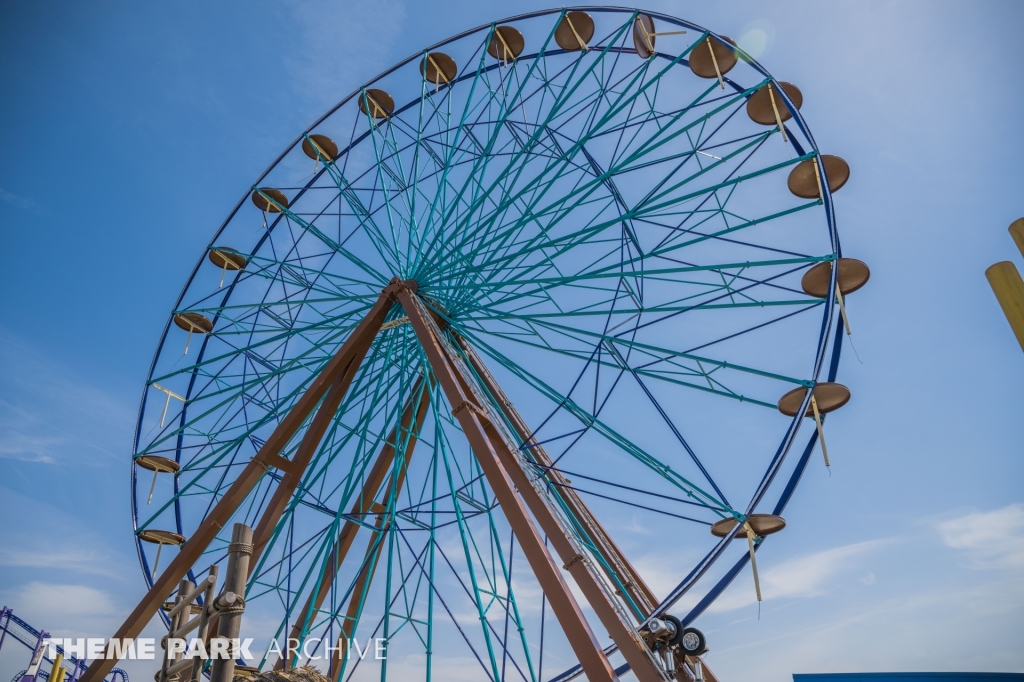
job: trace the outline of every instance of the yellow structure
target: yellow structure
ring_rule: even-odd
[[[1024,218],[1020,218],[1009,225],[1009,231],[1023,256],[1024,254]]]
[[[49,679],[49,682],[62,682],[66,673],[66,669],[62,666],[63,654],[58,653],[53,663]]]
[[[986,270],[986,276],[1001,307],[1023,350],[1024,350],[1024,282],[1015,265],[1009,261],[1003,261],[995,264]],[[1024,256],[1024,217],[1013,222],[1010,226],[1009,231],[1021,252]]]

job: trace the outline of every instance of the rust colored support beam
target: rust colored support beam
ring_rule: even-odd
[[[618,609],[606,593],[591,564],[570,540],[545,501],[529,479],[513,451],[508,445],[504,437],[488,419],[482,425],[509,476],[562,560],[614,642],[641,682],[664,682],[665,678],[661,669],[637,635],[628,620],[628,615]]]
[[[546,469],[546,475],[558,488],[558,492],[573,515],[585,525],[597,551],[605,561],[603,568],[610,578],[624,586],[627,594],[640,609],[642,620],[650,615],[659,602],[645,582],[575,490],[571,488],[570,482],[558,471],[552,468],[554,463],[542,445],[533,445],[528,449],[537,463]],[[453,335],[469,361],[470,365],[494,400],[495,406],[508,420],[521,442],[526,443],[532,440],[532,432],[474,349],[458,334]]]
[[[413,452],[429,405],[429,392],[423,388],[424,381],[421,376],[413,385],[410,397],[403,411],[399,424],[391,432],[367,476],[361,493],[353,505],[349,514],[351,518],[360,518],[369,512],[388,472],[391,470],[397,445],[409,433],[404,462],[401,469],[398,492],[400,493],[404,475]],[[331,552],[323,577],[315,591],[311,593],[292,628],[289,639],[300,640],[307,621],[319,610],[330,591],[337,573],[343,563],[360,527],[358,523],[346,521],[340,530]],[[274,667],[282,669],[291,662],[283,656]]]
[[[641,682],[658,682],[666,680],[661,667],[637,635],[624,610],[618,609],[603,587],[593,567],[569,538],[567,532],[527,475],[514,449],[491,421],[487,418],[484,422],[485,430],[502,463],[529,508],[556,550],[615,643]],[[466,395],[476,395],[460,370],[456,375]],[[498,389],[503,407],[511,407],[511,401]],[[496,388],[497,381],[491,380]],[[452,366],[457,364],[449,359]],[[522,423],[522,429],[528,428]],[[480,367],[486,371],[481,362]]]
[[[379,326],[370,334],[362,337],[353,349],[348,363],[329,388],[327,394],[308,427],[285,473],[266,506],[254,530],[253,553],[250,565],[250,577],[288,504],[332,421],[377,333]]]
[[[547,549],[522,500],[516,493],[509,475],[485,430],[485,416],[472,401],[457,377],[462,373],[452,363],[437,334],[435,326],[409,288],[398,291],[398,297],[425,352],[432,369],[466,436],[486,478],[498,501],[573,650],[590,682],[617,682],[617,677],[557,566]]]
[[[395,301],[395,291],[402,284],[395,278],[381,293],[376,303],[283,419],[261,448],[249,462],[160,576],[114,635],[118,639],[137,638],[177,583],[195,563],[253,489],[272,464],[268,460],[275,456],[280,459],[279,454],[315,407],[353,361],[359,351],[361,360]],[[79,682],[101,682],[118,661],[113,657],[94,660],[82,676]],[[290,475],[301,476],[294,465],[289,464]]]
[[[379,515],[375,524],[377,531],[370,536],[364,556],[363,567],[352,590],[345,618],[342,623],[338,643],[331,665],[331,682],[338,682],[342,667],[342,661],[347,660],[349,643],[354,633],[355,625],[365,603],[363,596],[367,586],[372,579],[381,554],[381,545],[376,542],[378,536],[390,527],[390,517],[384,514],[389,508],[375,502],[370,510]],[[405,461],[399,471],[396,485],[393,481],[388,484],[385,499],[390,503],[392,496],[396,498],[401,491],[406,477],[408,462],[412,454],[411,447],[416,443],[412,440]]]
[[[348,656],[348,646],[355,628],[356,620],[361,612],[364,605],[363,593],[368,583],[372,578],[379,560],[381,547],[377,537],[387,528],[389,522],[385,520],[384,507],[380,505],[375,505],[375,512],[379,514],[375,525],[377,530],[369,537],[364,555],[363,566],[353,588],[348,605],[330,667],[332,682],[338,682],[342,668],[342,663]]]

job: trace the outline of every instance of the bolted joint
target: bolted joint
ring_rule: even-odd
[[[403,290],[408,291],[412,294],[416,294],[418,290],[418,282],[413,279],[402,280],[394,276],[382,291],[388,298],[391,302],[397,300],[398,296]]]
[[[474,403],[468,400],[465,400],[453,408],[451,414],[455,416],[464,409],[467,408],[477,416],[484,424],[485,428],[491,425],[490,419],[488,415],[484,410]]]
[[[244,612],[245,605],[245,601],[243,597],[233,592],[225,592],[216,599],[213,605],[216,611],[223,613],[240,613]]]
[[[579,562],[583,560],[584,558],[582,554],[577,554],[562,566],[565,570],[570,570],[572,566]]]

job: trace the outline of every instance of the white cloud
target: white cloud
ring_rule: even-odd
[[[1024,597],[1024,583],[1018,580],[1004,580],[957,590],[937,589],[933,586],[883,599],[826,602],[828,609],[802,610],[788,620],[782,610],[772,609],[768,618],[759,622],[750,618],[727,629],[732,638],[713,653],[709,663],[721,679],[791,680],[792,673],[871,671],[958,670],[998,671],[1017,670],[1024,664],[1024,650],[1017,645],[1022,620],[1020,615]],[[951,646],[951,634],[957,634],[956,646]]]
[[[891,544],[892,540],[876,540],[843,546],[793,558],[774,565],[759,556],[759,575],[763,599],[767,600],[811,598],[825,594],[830,584],[835,582],[841,574],[856,567],[859,559],[887,544]],[[756,595],[749,567],[741,573],[727,591],[709,607],[709,612],[721,612],[739,609],[756,602]]]
[[[21,461],[54,464],[55,460],[51,453],[55,447],[64,442],[60,439],[32,435],[18,432],[17,428],[25,422],[12,423],[4,412],[0,412],[0,459],[9,459]],[[6,411],[7,404],[0,400],[0,410]]]
[[[123,588],[107,591],[81,584],[55,583],[35,581],[10,589],[0,590],[0,601],[11,607],[16,615],[38,629],[46,630],[52,637],[109,637],[127,614],[127,606],[138,598],[132,589],[127,597]],[[117,667],[125,669],[132,679],[149,679],[155,671],[153,661],[126,661],[118,662]],[[159,638],[167,633],[160,619],[153,619],[144,629],[140,636]]]
[[[0,400],[0,458],[26,462],[65,465],[71,463],[93,466],[128,461],[120,445],[129,441],[134,414],[130,406],[99,387],[90,385],[71,370],[43,355],[19,337],[0,329],[0,386],[7,394],[7,400]]]
[[[115,601],[105,592],[85,585],[55,584],[36,581],[18,587],[8,598],[15,612],[31,622],[48,623],[64,623],[68,617],[83,616],[107,617],[117,612]]]
[[[19,196],[0,187],[0,201],[2,201],[13,205],[19,208],[26,209],[34,207],[34,201],[30,199]]]
[[[19,546],[18,548],[8,547],[0,548],[0,566],[36,568],[51,568],[103,575],[116,576],[121,574],[106,568],[106,563],[110,560],[109,556],[96,551],[72,548],[59,548],[55,550],[51,547],[31,549]]]
[[[356,3],[335,3],[322,1],[288,2],[287,5],[300,32],[302,42],[286,56],[286,67],[294,79],[294,86],[319,108],[325,108],[339,101],[359,84],[368,80],[386,66],[386,58],[399,33],[404,15],[404,5],[396,0],[367,0]],[[401,50],[402,56],[413,50]]]
[[[938,523],[938,527],[946,546],[964,551],[972,568],[984,569],[995,568],[1024,568],[1024,505],[1018,503],[990,512],[976,512]]]

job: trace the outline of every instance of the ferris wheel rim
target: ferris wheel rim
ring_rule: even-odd
[[[422,56],[425,51],[421,51],[414,54],[370,80],[347,96],[308,128],[284,150],[252,185],[257,186],[280,164],[282,160],[314,130],[333,113],[349,102],[367,87],[376,83],[386,76]],[[573,10],[616,13],[631,12],[635,10],[602,6],[581,6],[562,9],[551,9],[520,15],[474,28],[435,44],[425,50],[432,50],[500,24]],[[179,308],[203,264],[209,248],[213,246],[244,203],[248,195],[248,191],[239,201],[219,228],[207,248],[203,252],[176,301],[174,311]],[[812,380],[817,381],[821,373],[827,352],[828,343],[835,318],[833,306],[826,305],[818,346]],[[834,253],[841,254],[831,203],[831,193],[826,190],[824,200],[827,223],[832,240]],[[780,444],[780,450],[776,457],[776,462],[780,465],[797,438],[798,427],[803,422],[798,418],[794,418],[784,446]],[[168,319],[160,339],[149,370],[147,382],[152,380],[157,361],[167,340],[172,320]],[[136,465],[133,460],[132,469],[132,499],[133,529],[138,530],[138,506]],[[686,21],[658,13],[644,13],[676,25],[704,31],[705,29]],[[140,405],[134,444],[137,452],[140,440],[142,425],[142,416],[145,410],[147,390],[144,389]],[[818,151],[800,112],[794,110],[794,119],[810,143],[814,152]],[[137,550],[147,583],[152,581],[141,544],[137,539]],[[748,514],[768,492],[768,485],[763,485],[751,502],[747,511]],[[833,356],[837,361],[841,342],[841,335],[837,334]],[[260,238],[252,253],[255,253],[264,240],[269,238],[270,230]],[[768,77],[772,77],[758,63],[751,61],[751,65]],[[230,297],[234,283],[227,287],[224,297],[225,302]],[[830,285],[830,293],[834,291],[835,285],[835,275]],[[194,373],[189,385],[190,395],[195,379]],[[406,109],[418,100],[414,100],[397,112]],[[302,191],[312,186],[313,177]],[[181,520],[180,513],[176,513],[180,529]],[[715,549],[724,548],[726,543],[722,542]],[[204,338],[202,345],[204,349],[207,339]],[[816,436],[812,435],[811,444]],[[299,199],[301,193],[294,198]],[[718,35],[707,31],[711,35]]]

